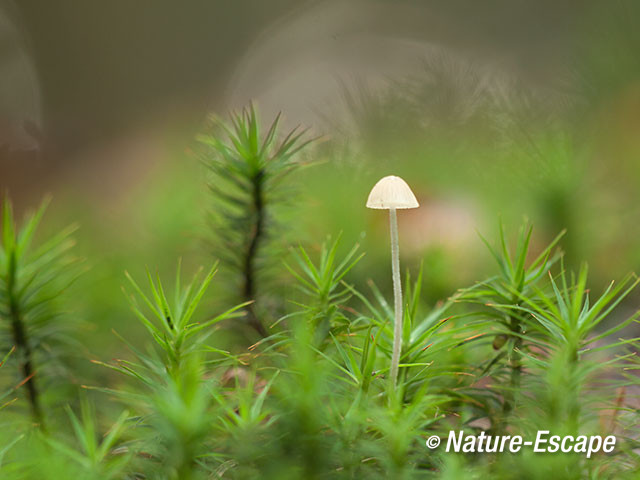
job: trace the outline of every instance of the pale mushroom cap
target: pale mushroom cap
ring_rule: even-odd
[[[386,176],[378,181],[371,190],[366,205],[367,208],[378,209],[407,209],[420,207],[414,194],[408,185],[402,178],[395,176]]]

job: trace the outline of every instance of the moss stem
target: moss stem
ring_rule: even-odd
[[[43,419],[39,401],[39,393],[36,384],[35,375],[35,371],[33,367],[31,346],[28,338],[16,292],[16,282],[17,262],[15,252],[11,252],[9,256],[9,265],[7,283],[7,288],[9,300],[9,313],[14,341],[20,358],[20,367],[34,421],[43,429]]]
[[[253,304],[249,305],[247,310],[249,323],[262,337],[267,337],[268,333],[259,318],[256,312],[255,305],[256,289],[255,284],[255,263],[259,248],[264,236],[265,211],[263,185],[264,171],[260,170],[255,176],[253,180],[253,190],[252,192],[255,222],[251,231],[243,269],[244,282],[243,293],[245,301],[253,301]]]

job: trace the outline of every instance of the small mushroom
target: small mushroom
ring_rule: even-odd
[[[367,200],[366,207],[374,209],[389,209],[392,265],[392,276],[394,292],[394,334],[392,358],[390,371],[392,386],[396,386],[401,350],[402,326],[403,318],[401,281],[400,276],[398,230],[396,209],[403,209],[418,208],[419,204],[411,189],[402,178],[395,176],[386,176],[377,182],[372,189]]]

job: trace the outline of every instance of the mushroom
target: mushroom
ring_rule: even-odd
[[[400,273],[397,217],[396,210],[403,209],[418,208],[419,204],[413,192],[402,178],[395,176],[386,176],[377,182],[372,189],[367,200],[366,207],[373,209],[389,209],[392,265],[392,277],[394,293],[394,330],[393,347],[390,372],[392,387],[396,386],[401,349],[403,314],[402,295]]]

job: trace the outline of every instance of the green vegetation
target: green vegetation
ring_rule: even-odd
[[[0,257],[0,319],[3,331],[1,376],[8,390],[1,396],[0,478],[165,479],[254,478],[564,478],[632,478],[639,467],[637,412],[626,393],[638,388],[636,339],[621,335],[637,318],[628,300],[638,282],[633,274],[597,293],[591,290],[585,263],[574,274],[561,253],[562,233],[543,247],[528,223],[522,227],[514,246],[501,224],[496,242],[479,238],[496,263],[487,279],[458,288],[436,302],[424,292],[432,280],[429,265],[405,269],[401,345],[396,385],[389,381],[394,347],[394,308],[390,302],[389,285],[368,274],[388,268],[388,256],[367,255],[345,222],[343,234],[323,232],[324,243],[308,239],[317,231],[302,232],[304,224],[291,221],[285,210],[296,210],[288,188],[307,155],[319,155],[297,129],[280,138],[277,118],[263,135],[253,106],[200,135],[197,153],[212,171],[208,244],[200,257],[221,259],[221,267],[200,268],[185,285],[182,270],[192,270],[193,259],[178,262],[177,274],[170,275],[162,268],[144,273],[131,254],[129,270],[118,275],[126,296],[105,294],[107,304],[129,304],[129,310],[114,310],[127,319],[111,332],[90,331],[91,316],[72,324],[76,311],[100,313],[101,286],[92,275],[91,257],[79,283],[70,228],[51,234],[37,231],[45,207],[16,224],[8,198],[4,200]],[[434,434],[445,440],[450,429],[468,433],[509,434],[533,438],[539,429],[558,435],[617,435],[615,452],[588,457],[578,454],[458,454],[425,447],[425,440]],[[83,346],[83,339],[99,337],[110,349]],[[95,354],[106,351],[117,352],[117,357]],[[356,198],[365,217],[364,198]]]

